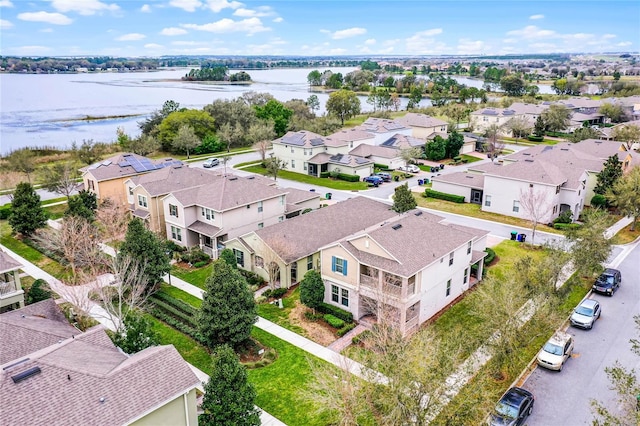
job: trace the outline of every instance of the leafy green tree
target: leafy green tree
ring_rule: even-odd
[[[124,318],[124,326],[120,333],[114,333],[112,337],[113,343],[128,354],[136,353],[145,349],[159,344],[159,335],[153,330],[151,322],[144,317],[142,313],[134,310],[129,310]]]
[[[460,150],[464,144],[464,136],[456,131],[455,130],[450,133],[448,138],[446,141],[446,158],[453,158],[459,155]]]
[[[287,165],[285,161],[277,157],[272,157],[265,159],[264,164],[265,162],[265,167],[267,171],[267,175],[274,177],[274,181],[277,181],[277,177],[280,171],[286,169]]]
[[[579,142],[583,140],[592,139],[598,139],[601,135],[599,131],[590,127],[581,127],[583,128],[576,129],[573,133],[569,138],[570,141],[575,143]]]
[[[611,242],[606,238],[605,233],[608,226],[607,215],[604,211],[600,210],[583,211],[583,226],[575,230],[571,230],[567,236],[567,240],[572,243],[571,250],[571,258],[578,271],[584,276],[590,277],[595,273],[602,269],[602,265],[607,259],[611,251]]]
[[[249,338],[253,324],[257,321],[256,306],[254,295],[250,290],[244,277],[237,270],[233,268],[223,259],[214,260],[211,274],[206,281],[206,291],[203,295],[203,302],[198,315],[199,330],[204,344],[211,349],[220,345],[227,344],[237,347]]]
[[[25,174],[29,182],[31,182],[30,178],[36,167],[35,162],[35,156],[34,151],[28,148],[24,148],[12,152],[7,158],[9,165],[10,170]]]
[[[535,122],[533,132],[535,136],[542,137],[544,136],[546,127],[543,119],[542,116],[538,116]]]
[[[36,279],[31,286],[28,291],[25,297],[25,304],[29,305],[40,301],[48,299],[52,297],[52,293],[47,282],[42,279]]]
[[[625,143],[628,150],[632,149],[634,143],[640,142],[640,126],[636,125],[627,124],[623,125],[614,127],[612,134],[612,138],[616,141],[620,141]]]
[[[570,122],[571,113],[570,109],[563,105],[558,104],[554,104],[549,106],[547,110],[543,111],[541,115],[544,121],[546,128],[550,130],[555,132],[565,130],[568,126]]]
[[[312,86],[321,86],[322,84],[322,74],[317,70],[312,70],[307,76],[307,80],[309,85]]]
[[[312,112],[314,114],[316,113],[314,112],[320,108],[320,103],[319,98],[315,95],[310,95],[306,102],[309,108]]]
[[[619,81],[621,76],[620,72],[617,69],[615,72],[614,70],[613,77],[614,81]]]
[[[161,110],[158,110],[151,114],[151,116],[142,122],[138,122],[138,125],[143,135],[153,135],[157,132],[157,128],[160,124],[167,116],[176,111],[180,110],[180,104],[172,100],[165,101]]]
[[[245,131],[240,126],[237,122],[234,126],[230,123],[225,123],[218,131],[217,135],[222,142],[226,143],[227,152],[230,152],[230,148],[233,146],[241,146],[243,142],[245,135]]]
[[[343,75],[340,73],[332,73],[326,82],[326,86],[333,89],[339,89],[342,87],[343,83]]]
[[[210,114],[202,110],[190,109],[185,109],[173,112],[163,119],[158,128],[157,138],[162,144],[163,149],[168,151],[176,137],[180,128],[185,125],[190,126],[197,137],[201,140],[210,135],[215,134],[215,121]]]
[[[300,301],[305,305],[315,310],[319,307],[324,300],[324,294],[325,288],[324,283],[320,274],[318,271],[312,269],[307,272],[300,283]]]
[[[524,118],[520,117],[514,117],[506,123],[506,127],[512,132],[512,136],[516,138],[516,144],[518,139],[522,137],[526,137],[531,131],[531,126],[528,120]]]
[[[633,221],[631,227],[631,231],[634,231],[637,220],[640,216],[640,167],[636,166],[627,174],[617,179],[607,193],[607,198],[612,205],[616,207],[621,214],[632,217]]]
[[[254,101],[262,105],[263,94],[257,94],[254,92],[246,92],[243,96],[232,100],[222,99],[215,100],[213,103],[206,105],[203,109],[214,118],[216,132],[224,125],[228,123],[233,127],[237,127],[241,129],[247,129],[253,124],[259,121],[255,115],[255,111],[252,106]],[[264,103],[270,100],[265,98]]]
[[[597,194],[606,194],[620,178],[623,175],[622,164],[619,160],[617,155],[614,154],[606,159],[602,170],[597,176],[596,186],[593,191]]]
[[[43,168],[41,172],[41,181],[44,182],[44,187],[49,191],[64,195],[68,199],[78,186],[78,171],[72,162],[64,162],[62,163],[55,163],[48,167]]]
[[[96,142],[91,139],[89,140],[83,140],[79,148],[75,142],[72,143],[72,150],[76,158],[81,162],[85,164],[90,165],[100,160],[105,151],[106,146],[102,143]]]
[[[409,100],[407,106],[407,110],[417,108],[422,99],[423,95],[423,90],[421,86],[412,86],[410,90]]]
[[[146,156],[158,150],[161,146],[158,140],[154,137],[148,134],[143,134],[138,137],[129,141],[128,146],[129,151],[142,156]]]
[[[409,147],[400,150],[400,157],[405,163],[405,165],[411,164],[416,158],[420,158],[422,154],[422,149],[418,147]]]
[[[255,406],[256,391],[252,384],[248,381],[246,369],[239,361],[232,348],[227,345],[217,347],[212,358],[212,373],[206,385],[202,406],[204,413],[198,417],[198,424],[205,426],[257,426],[261,424],[259,411]]]
[[[121,245],[118,254],[119,259],[128,257],[138,264],[144,266],[143,272],[147,279],[147,294],[153,293],[161,282],[164,275],[169,272],[170,268],[169,258],[165,251],[165,245],[159,237],[145,226],[144,222],[138,218],[134,218],[129,223],[124,241]]]
[[[399,213],[403,213],[410,210],[415,208],[417,205],[416,201],[408,187],[407,183],[404,184],[397,187],[393,196],[393,210]]]
[[[182,125],[178,130],[177,134],[173,141],[172,145],[175,150],[182,151],[186,151],[187,159],[191,158],[190,157],[190,152],[201,144],[201,141],[195,133],[192,127],[188,125]]]
[[[526,83],[516,74],[511,74],[506,76],[505,76],[500,79],[500,86],[503,91],[509,96],[520,96],[524,95],[526,87]]]
[[[619,122],[623,119],[625,114],[623,109],[621,105],[619,104],[603,103],[599,109],[599,113],[603,115],[605,119],[605,123],[608,119],[611,122]]]
[[[341,89],[330,94],[326,106],[328,113],[336,116],[341,120],[341,124],[344,125],[344,120],[352,117],[360,113],[361,104],[355,92],[349,90]]]
[[[283,105],[283,104],[276,100],[272,99],[267,102],[264,106],[254,106],[256,116],[260,119],[267,120],[272,120],[274,124],[274,130],[277,136],[280,137],[286,133],[289,121],[294,112]]]
[[[446,154],[446,149],[447,141],[439,136],[435,136],[434,140],[426,143],[425,146],[425,153],[428,159],[432,161],[439,161],[445,158]]]
[[[237,265],[237,261],[236,257],[234,253],[231,249],[227,248],[224,248],[220,253],[218,258],[222,259],[234,269],[238,269]]]
[[[9,216],[8,221],[14,232],[29,236],[38,229],[46,226],[47,216],[41,205],[40,197],[30,183],[22,182],[16,186],[11,204],[11,212]]]
[[[84,218],[91,222],[95,219],[95,213],[97,209],[97,197],[95,193],[83,190],[76,195],[72,196],[68,199],[67,208],[65,212],[65,216],[76,216]]]

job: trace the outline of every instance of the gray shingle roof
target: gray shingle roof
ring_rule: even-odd
[[[478,173],[458,172],[447,174],[433,177],[433,181],[443,182],[454,183],[458,185],[466,186],[477,189],[482,189],[484,186],[484,174]]]
[[[198,233],[212,237],[216,236],[221,230],[220,228],[197,220],[191,224],[187,227],[188,229]]]
[[[325,145],[330,146],[343,146],[350,142],[355,141],[366,139],[373,139],[374,135],[368,132],[363,130],[356,127],[351,129],[341,130],[326,137],[325,140]]]
[[[317,252],[319,248],[398,215],[390,209],[389,205],[363,197],[358,196],[311,212],[259,230],[255,232],[266,244],[275,249],[280,257],[287,263],[297,260]]]
[[[380,144],[380,146],[387,147],[392,147],[397,149],[401,149],[413,147],[420,147],[424,146],[426,142],[425,140],[406,135],[400,134],[396,134],[391,137],[385,141]]]
[[[0,250],[0,273],[9,272],[19,269],[23,266],[7,254],[4,251]]]
[[[181,167],[169,167],[156,171],[131,178],[131,181],[136,185],[142,186],[149,194],[152,197],[164,195],[174,191],[201,185],[212,182],[219,174],[215,172],[206,170],[201,168],[191,168],[183,166]]]
[[[93,164],[81,169],[82,173],[90,172],[98,182],[124,177],[133,176],[149,172],[147,171],[138,171],[131,164],[130,159],[135,160],[135,162],[143,162],[152,164],[158,169],[184,163],[180,161],[169,158],[156,160],[152,160],[136,154],[130,153],[122,153]]]
[[[350,151],[349,150],[349,154],[361,157],[378,156],[376,157],[387,158],[391,159],[400,156],[400,151],[397,149],[381,146],[362,144]]]
[[[402,129],[408,129],[409,127],[394,120],[369,117],[364,123],[355,128],[361,130],[371,133],[384,133],[401,130]]]
[[[416,127],[424,127],[426,128],[438,126],[443,126],[448,124],[447,122],[430,116],[425,114],[417,113],[408,113],[404,116],[396,119],[397,122],[405,126]]]

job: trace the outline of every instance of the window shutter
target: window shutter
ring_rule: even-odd
[[[346,259],[344,259],[343,262],[343,275],[347,276],[347,265],[348,263]]]
[[[332,271],[335,272],[336,270],[336,257],[334,256],[332,256]]]

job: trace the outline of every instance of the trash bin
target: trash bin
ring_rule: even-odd
[[[331,200],[332,198],[332,193],[326,193],[325,197],[327,200]]]
[[[430,180],[428,179],[424,179],[424,184],[426,185],[430,183]]]
[[[445,164],[440,164],[439,167],[441,170],[445,167]]]
[[[394,181],[398,182],[399,180],[399,176],[397,175],[395,176],[394,177]]]
[[[431,167],[431,173],[436,173],[439,169],[438,167]]]
[[[518,232],[516,231],[512,231],[511,233],[511,237],[510,239],[515,241],[517,238]]]
[[[519,239],[517,240],[524,243],[526,239],[526,234],[519,234]]]
[[[423,185],[423,181],[424,182],[422,179],[418,179],[418,184],[419,186]]]
[[[517,236],[517,240],[518,242],[522,242],[522,238],[523,234],[518,234]]]

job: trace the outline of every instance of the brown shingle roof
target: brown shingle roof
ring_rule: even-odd
[[[448,124],[447,122],[430,116],[425,114],[417,113],[408,113],[404,116],[396,119],[397,122],[406,126],[415,127],[424,127],[426,128],[438,126],[443,126]]]
[[[183,164],[179,160],[175,160],[170,158],[157,160],[151,160],[139,155],[131,153],[122,153],[80,169],[83,173],[90,172],[98,182],[124,177],[133,176],[149,172],[138,172],[129,164],[128,159],[135,159],[136,161],[147,160],[157,167],[166,167],[176,163]]]
[[[400,153],[398,149],[390,148],[382,146],[377,146],[365,144],[362,144],[350,151],[349,150],[349,154],[366,158],[370,156],[375,156],[383,158],[388,158],[392,159],[400,156]]]
[[[0,273],[9,272],[19,269],[23,266],[7,254],[4,251],[0,250]]]
[[[439,176],[434,176],[432,180],[435,182],[437,181],[442,182],[454,183],[458,185],[466,186],[477,189],[482,189],[484,186],[484,174],[476,173],[460,172],[451,173]]]
[[[174,191],[197,186],[212,182],[219,174],[213,171],[209,171],[201,168],[192,168],[181,166],[183,167],[169,167],[143,175],[132,177],[131,181],[136,185],[142,186],[149,194],[152,197],[164,195]]]
[[[337,203],[259,230],[254,233],[276,251],[286,264],[317,252],[319,248],[389,219],[398,214],[391,210],[389,205],[363,197],[355,197]]]

